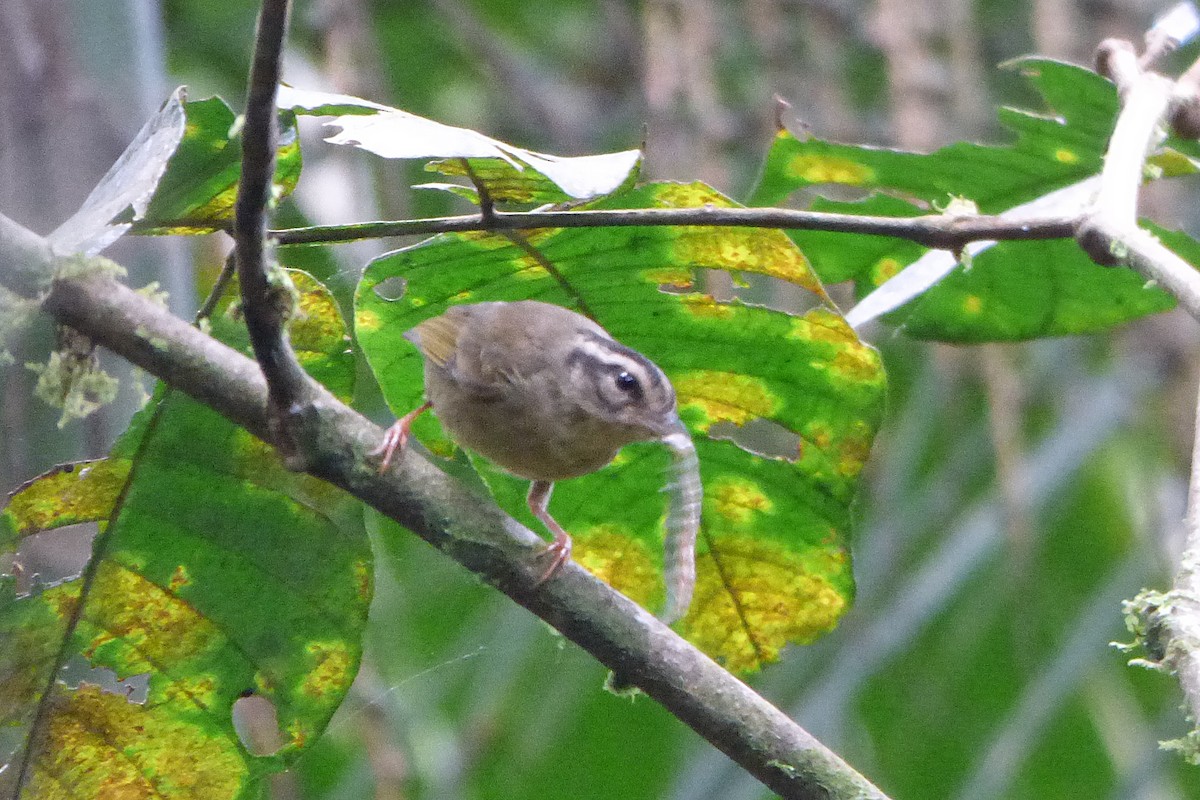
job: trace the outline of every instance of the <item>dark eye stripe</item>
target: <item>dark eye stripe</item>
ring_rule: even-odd
[[[663,376],[657,366],[642,354],[615,341],[587,330],[578,332],[585,342],[582,346],[576,347],[568,357],[567,363],[569,367],[581,360],[609,366],[618,366],[628,371],[645,386],[660,388],[663,382]]]
[[[566,359],[568,369],[579,367],[594,374],[610,375],[613,380],[622,372],[628,372],[644,389],[648,384],[656,388],[662,383],[652,363],[630,358],[623,353],[614,353],[610,350],[598,353],[588,344],[573,349]]]
[[[594,399],[611,411],[616,412],[631,405],[645,403],[649,398],[654,406],[671,403],[674,395],[669,389],[664,392],[665,378],[657,367],[642,355],[612,340],[581,330],[580,341],[567,355],[566,366],[571,371],[578,369],[598,381],[611,381],[609,391],[598,391]],[[620,384],[622,374],[633,382],[628,388]],[[618,394],[611,393],[614,388]]]
[[[575,349],[569,355],[567,361],[568,369],[580,368],[586,373],[605,375],[605,381],[610,374],[614,380],[619,373],[626,371],[623,366],[610,364],[581,349]],[[609,410],[615,412],[629,405],[629,399],[623,398],[615,401],[605,392],[595,392],[595,399]]]

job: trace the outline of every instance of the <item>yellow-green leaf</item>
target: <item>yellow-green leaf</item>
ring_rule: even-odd
[[[696,438],[705,489],[696,599],[680,630],[733,669],[748,670],[774,659],[788,642],[807,642],[833,627],[853,598],[853,582],[847,545],[854,495],[882,410],[884,378],[878,355],[847,327],[801,253],[781,231],[714,227],[624,227],[535,230],[522,235],[545,258],[540,260],[502,236],[480,233],[442,236],[376,260],[367,269],[356,297],[356,328],[359,341],[395,413],[405,413],[421,403],[422,361],[402,333],[454,303],[527,299],[555,302],[591,315],[619,339],[655,360],[675,383],[681,414]],[[669,457],[659,445],[628,446],[611,465],[594,474],[557,484],[550,511],[577,539],[576,559],[625,593],[654,609],[661,603],[663,488]],[[654,184],[615,195],[588,207],[692,207],[731,202],[704,184]],[[759,276],[747,294],[781,285],[802,299],[790,314],[738,299],[719,300],[704,291],[707,270],[726,270],[738,285],[749,274]],[[540,530],[523,506],[526,485],[476,458],[477,465],[502,506]],[[454,451],[428,414],[414,428],[435,453]],[[770,457],[756,453],[742,435],[765,430],[777,448]]]
[[[372,562],[358,503],[330,485],[285,469],[273,449],[204,406],[177,392],[161,389],[105,461],[57,469],[15,492],[0,517],[5,545],[69,523],[91,520],[103,523],[83,575],[18,593],[15,579],[0,580],[0,730],[5,738],[0,795],[23,797],[259,798],[264,777],[293,763],[319,736],[356,675],[372,585]],[[292,331],[307,353],[306,363],[338,385],[351,386],[353,363],[341,357],[346,347],[345,328],[321,286],[298,276],[301,312]],[[256,756],[243,744],[234,725],[234,704],[249,694],[270,702],[278,722],[279,751]],[[105,670],[70,686],[57,679],[66,663]],[[116,682],[145,675],[145,698],[113,689]]]

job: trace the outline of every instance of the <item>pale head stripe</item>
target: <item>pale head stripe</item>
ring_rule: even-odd
[[[567,359],[568,366],[580,360],[586,360],[606,366],[614,366],[628,370],[650,387],[658,388],[663,382],[661,371],[654,363],[637,351],[594,332],[585,330],[579,332],[580,343],[573,348]]]

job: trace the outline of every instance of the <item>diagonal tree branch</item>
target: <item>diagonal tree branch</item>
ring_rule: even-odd
[[[538,536],[410,451],[398,466],[382,474],[364,455],[377,444],[383,432],[306,377],[302,378],[319,434],[312,446],[319,456],[309,461],[308,471],[344,489],[411,530],[542,618],[626,680],[644,691],[783,798],[887,798],[876,787],[772,705],[648,613],[570,561],[551,579],[539,585],[542,569],[535,557],[545,545]],[[272,431],[267,385],[258,365],[107,276],[95,274],[56,280],[42,304],[43,310],[266,440]],[[46,275],[53,267],[33,236],[0,215],[0,260],[37,263]],[[16,290],[21,285],[12,272],[0,272],[0,283]]]
[[[243,170],[236,210],[236,250],[246,318],[259,367],[104,275],[93,273],[55,281],[41,306],[46,312],[211,407],[266,441],[280,445],[291,462],[343,488],[415,532],[480,575],[585,648],[630,684],[641,687],[783,798],[884,797],[881,792],[773,706],[636,605],[571,563],[546,582],[530,556],[542,550],[542,540],[484,499],[475,496],[410,451],[399,467],[382,474],[365,456],[381,437],[379,429],[330,395],[302,372],[285,334],[286,309],[266,256],[265,217],[269,204],[275,145],[274,95],[288,8],[287,0],[263,0],[244,131]],[[42,274],[52,273],[47,252],[16,226],[0,219],[0,230],[22,264],[42,262]],[[300,439],[305,442],[305,460],[294,459]],[[292,423],[303,416],[303,433]]]

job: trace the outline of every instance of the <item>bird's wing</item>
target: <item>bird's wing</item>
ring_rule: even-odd
[[[442,371],[460,387],[482,397],[496,395],[500,381],[512,381],[508,373],[512,366],[503,359],[504,348],[496,348],[491,336],[490,326],[480,323],[478,317],[469,327],[466,307],[452,307],[446,313],[422,322],[406,333],[405,337],[417,345],[425,359]]]
[[[424,321],[405,333],[405,337],[418,346],[423,356],[441,368],[445,368],[454,356],[457,346],[461,325],[459,320],[444,314]]]

